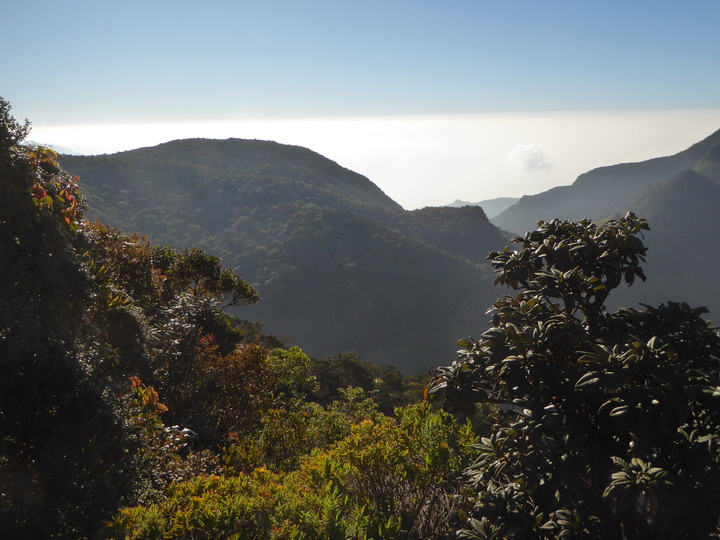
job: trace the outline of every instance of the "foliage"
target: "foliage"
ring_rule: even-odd
[[[206,446],[213,444],[229,432],[239,429],[239,425],[258,421],[252,416],[269,398],[272,382],[265,360],[267,352],[259,343],[245,342],[243,333],[219,308],[223,301],[232,304],[256,302],[258,293],[235,274],[221,268],[218,258],[196,249],[177,250],[160,246],[151,246],[147,238],[124,235],[99,223],[84,223],[81,229],[83,255],[98,291],[96,309],[85,315],[110,352],[111,361],[105,366],[115,380],[128,376],[139,376],[157,389],[169,407],[167,420],[199,433]]]
[[[10,103],[0,97],[0,146],[4,158],[10,152],[26,138],[30,131],[30,124],[27,119],[22,125],[13,118],[10,112],[11,108]]]
[[[206,306],[212,306],[226,299],[229,306],[244,303],[255,303],[258,299],[258,294],[253,288],[228,269],[222,269],[219,258],[195,248],[178,251],[170,247],[152,246],[147,238],[136,235],[126,236],[119,229],[109,228],[99,222],[93,223],[85,222],[82,231],[85,242],[85,253],[96,279],[103,283],[111,283],[120,288],[142,308],[158,307],[173,301],[182,294],[187,294],[199,300],[204,300]]]
[[[427,379],[425,375],[404,376],[393,366],[381,366],[361,360],[356,352],[345,352],[334,356],[311,360],[311,372],[315,382],[314,390],[309,395],[313,401],[326,406],[344,397],[342,389],[350,387],[361,389],[377,402],[380,411],[392,416],[395,406],[414,403],[421,399],[423,387]]]
[[[447,405],[466,410],[475,402],[499,404],[491,435],[482,439],[480,457],[466,472],[473,494],[467,499],[466,518],[460,538],[496,538],[517,537],[650,538],[705,537],[716,531],[720,510],[720,337],[701,317],[706,310],[675,303],[642,310],[626,308],[608,314],[603,306],[609,292],[623,281],[631,285],[636,277],[645,278],[640,265],[646,250],[638,237],[647,227],[645,221],[631,214],[599,226],[586,221],[576,223],[565,221],[540,222],[537,230],[515,240],[523,249],[490,254],[498,275],[497,281],[520,291],[516,296],[500,298],[491,309],[493,326],[477,340],[461,340],[459,361],[439,370],[427,390],[430,397],[443,396]]]
[[[397,421],[380,415],[375,421],[369,419],[353,426],[348,436],[326,450],[318,450],[303,460],[298,469],[286,474],[278,474],[263,466],[235,476],[210,476],[172,485],[166,503],[125,509],[116,517],[108,530],[109,536],[119,538],[141,538],[182,537],[205,538],[231,537],[264,539],[367,538],[447,538],[449,521],[461,471],[472,459],[475,439],[469,426],[458,426],[450,414],[432,411],[426,403],[397,410]]]
[[[341,398],[326,407],[308,400],[302,401],[296,399],[283,403],[285,398],[284,394],[276,394],[275,407],[262,411],[258,426],[254,429],[239,433],[230,433],[228,438],[231,444],[223,449],[221,459],[228,472],[246,472],[258,467],[265,466],[277,471],[290,471],[296,469],[304,457],[316,449],[326,449],[349,434],[352,425],[367,419],[374,419],[382,416],[378,411],[377,403],[361,389],[349,387],[340,391]]]
[[[246,430],[260,420],[260,411],[272,404],[274,377],[266,361],[267,351],[257,343],[240,343],[231,354],[219,355],[212,336],[206,335],[201,337],[184,367],[168,369],[167,380],[163,383],[168,401],[172,406],[169,416],[172,421],[189,427],[200,434],[205,445],[219,444],[229,433]]]
[[[317,386],[316,378],[312,373],[312,361],[297,345],[288,349],[276,348],[267,356],[269,366],[275,377],[275,386],[274,391],[279,404],[291,407],[304,403],[310,395],[315,393]]]
[[[454,509],[454,494],[458,491],[460,473],[469,463],[474,452],[471,446],[476,441],[469,423],[459,428],[451,416],[442,412],[432,412],[427,403],[396,409],[397,421],[382,417],[376,421],[366,420],[352,427],[350,436],[339,442],[334,449],[341,465],[334,474],[342,493],[348,494],[353,500],[363,501],[376,523],[396,524],[398,537],[433,538],[446,535],[450,530]]]
[[[160,416],[169,410],[160,400],[158,393],[153,387],[145,385],[139,378],[134,376],[129,378],[130,389],[123,392],[119,395],[128,432],[134,443],[136,451],[133,456],[132,494],[125,499],[125,504],[151,504],[165,499],[165,490],[170,483],[189,480],[196,476],[219,473],[222,469],[216,455],[208,450],[200,448],[197,433],[177,425],[165,425]]]

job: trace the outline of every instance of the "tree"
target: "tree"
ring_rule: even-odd
[[[9,153],[12,148],[24,140],[30,132],[30,124],[27,119],[22,125],[13,118],[10,112],[11,107],[8,101],[0,98],[0,144],[3,154]]]
[[[127,441],[112,395],[94,369],[96,351],[82,317],[89,303],[91,285],[71,244],[84,206],[74,179],[59,168],[50,148],[19,146],[27,131],[9,115],[10,105],[0,98],[0,183],[3,195],[0,207],[0,408],[0,537],[11,538],[83,537],[92,533],[115,509],[128,484]]]
[[[409,539],[436,540],[450,538],[452,523],[449,518],[453,512],[460,473],[476,454],[473,445],[477,440],[469,423],[459,423],[449,413],[435,410],[427,403],[397,408],[395,419],[381,415],[353,424],[342,438],[330,446],[317,447],[287,469],[279,462],[252,467],[243,473],[201,476],[169,486],[167,500],[157,504],[122,509],[105,532],[109,538],[248,538],[261,540],[280,539]],[[323,413],[303,421],[297,414],[301,411],[273,410],[264,418],[272,449],[292,453],[317,434],[317,422]]]
[[[701,538],[717,531],[720,503],[720,337],[701,316],[708,311],[678,303],[608,313],[603,304],[612,289],[645,276],[641,268],[646,249],[639,237],[648,227],[644,220],[630,214],[599,226],[585,220],[540,222],[538,229],[514,240],[523,249],[489,254],[497,274],[496,282],[514,288],[518,294],[499,299],[491,308],[492,326],[477,340],[460,340],[459,359],[450,366],[440,368],[426,390],[429,398],[442,396],[447,405],[469,413],[473,403],[494,404],[492,434],[481,441],[481,457],[466,472],[472,495],[467,498],[467,516],[459,538],[551,538],[560,537],[607,538]]]

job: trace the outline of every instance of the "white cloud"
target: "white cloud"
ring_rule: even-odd
[[[553,160],[551,156],[544,148],[533,143],[527,144],[519,144],[508,153],[506,157],[507,162],[517,169],[528,171],[539,171],[548,172],[552,170],[553,166]]]

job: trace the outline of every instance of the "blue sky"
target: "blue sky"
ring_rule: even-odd
[[[30,119],[35,127],[31,138],[54,136],[50,143],[70,144],[85,152],[114,151],[192,135],[191,127],[201,136],[267,138],[307,146],[368,176],[406,207],[540,191],[558,183],[567,184],[587,168],[623,160],[637,160],[679,150],[720,128],[720,71],[718,67],[720,2],[714,1],[483,1],[265,1],[261,2],[133,0],[121,2],[60,1],[11,2],[3,8],[1,96],[9,100],[17,117]],[[587,156],[569,155],[572,140],[589,136]],[[634,148],[611,149],[628,129],[637,134]],[[384,168],[379,160],[402,154],[405,158]],[[468,148],[462,142],[470,136],[486,148]],[[547,167],[522,168],[519,157]],[[641,117],[647,125],[647,139],[636,125]],[[464,157],[451,152],[451,142],[464,149]],[[442,118],[444,128],[435,141],[432,136]],[[155,138],[140,137],[136,125]],[[403,172],[402,163],[411,164],[413,172]],[[673,130],[663,139],[656,130]],[[426,167],[413,159],[428,159]],[[598,133],[600,123],[610,131]],[[305,125],[307,143],[300,137]]]

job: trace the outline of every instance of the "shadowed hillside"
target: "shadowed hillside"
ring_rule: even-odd
[[[473,333],[486,319],[477,309],[505,292],[492,286],[491,271],[484,263],[487,252],[504,248],[508,239],[490,223],[481,207],[435,208],[405,211],[369,180],[307,149],[262,141],[224,140],[188,140],[107,156],[62,156],[63,167],[80,176],[91,208],[89,213],[123,229],[149,235],[151,240],[181,247],[193,245],[220,256],[225,264],[256,285],[262,298],[259,305],[243,310],[242,317],[262,322],[268,331],[280,334],[317,356],[353,350],[370,362],[395,365],[409,373],[436,366],[440,357],[453,357],[455,338]],[[720,227],[715,208],[719,207],[720,131],[676,155],[635,163],[603,167],[581,175],[574,184],[523,198],[491,222],[509,231],[533,230],[537,220],[603,218],[632,211],[649,221],[647,273],[652,279],[617,294],[613,300],[618,305],[683,299],[707,306],[714,312],[720,310],[720,290],[712,274],[720,259],[715,243]]]
[[[124,230],[148,235],[152,241],[182,247],[193,245],[220,256],[225,264],[256,285],[263,300],[256,306],[242,311],[242,317],[263,322],[267,331],[283,335],[315,356],[354,350],[366,361],[397,366],[407,372],[427,370],[453,355],[457,336],[470,334],[487,321],[476,305],[487,305],[495,296],[485,258],[489,251],[501,248],[508,242],[479,207],[439,208],[405,211],[365,177],[346,169],[310,150],[264,141],[194,139],[105,156],[61,156],[62,166],[80,177],[90,207],[89,214]]]
[[[720,206],[720,184],[688,169],[680,172],[665,182],[652,186],[642,193],[632,205],[638,214],[646,217],[651,225],[651,230],[647,235],[646,244],[649,248],[647,269],[655,279],[650,279],[635,290],[630,289],[619,299],[625,303],[641,301],[685,301],[692,305],[706,305],[711,311],[709,318],[718,322],[720,311],[720,282],[717,278],[717,269],[720,264],[720,250],[717,246],[717,240],[720,236],[720,218],[717,213]]]

